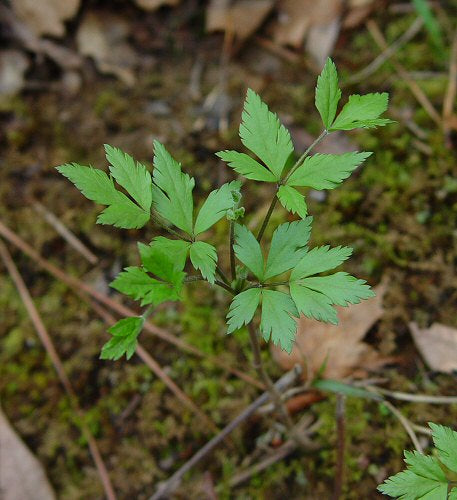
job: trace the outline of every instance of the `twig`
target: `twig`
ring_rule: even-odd
[[[454,34],[451,52],[449,70],[449,81],[445,96],[443,103],[443,123],[445,135],[448,136],[451,127],[449,122],[453,114],[453,110],[455,105],[457,90],[457,29]]]
[[[457,404],[457,397],[447,396],[431,396],[420,394],[412,394],[401,392],[396,391],[392,391],[376,386],[370,386],[378,392],[398,400],[420,403],[439,404]]]
[[[410,437],[412,442],[414,446],[418,452],[423,453],[423,449],[418,439],[410,421],[394,406],[388,401],[383,401],[383,403],[400,422],[403,426]]]
[[[337,454],[336,469],[334,481],[334,486],[333,499],[337,500],[341,497],[344,478],[344,466],[345,444],[345,430],[346,426],[345,419],[345,396],[342,394],[337,394],[336,405],[337,442]]]
[[[75,291],[83,291],[101,303],[105,305],[122,316],[137,316],[137,313],[112,299],[75,277],[68,275],[59,268],[40,256],[32,247],[7,227],[0,220],[0,235],[31,258],[41,267],[57,279],[65,283]],[[216,356],[207,356],[202,351],[164,330],[149,322],[145,322],[144,326],[144,330],[174,345],[184,351],[192,354],[198,357],[205,358],[222,369],[236,376],[250,384],[264,390],[263,384],[247,374],[227,364]]]
[[[403,46],[415,37],[415,35],[419,33],[423,25],[423,21],[421,17],[417,17],[408,29],[396,40],[380,54],[367,66],[362,70],[350,77],[345,83],[350,84],[358,83],[371,75],[375,72]]]
[[[242,423],[246,420],[261,406],[272,396],[268,391],[262,394],[231,422],[217,435],[207,443],[197,452],[177,471],[165,482],[160,485],[155,494],[150,497],[150,500],[158,500],[164,498],[169,498],[169,496],[178,486],[184,475],[206,456],[234,430]],[[288,372],[275,383],[275,391],[282,391],[286,388],[295,383],[301,372],[301,368],[298,364],[294,369]]]
[[[393,57],[392,58],[391,62],[398,74],[406,83],[417,100],[423,107],[432,120],[439,126],[442,127],[442,121],[441,117],[423,91],[411,77],[403,66]],[[367,28],[375,42],[381,50],[387,50],[388,45],[377,23],[373,20],[368,20],[366,24]]]
[[[35,210],[55,229],[57,233],[61,235],[68,243],[71,246],[76,250],[92,264],[96,264],[98,260],[97,256],[92,252],[73,234],[55,215],[45,208],[42,204],[35,200],[32,205]]]
[[[51,339],[30,295],[25,283],[16,267],[8,250],[2,241],[0,241],[0,256],[12,279],[20,295],[24,305],[41,341],[49,356],[73,408],[80,418],[82,432],[88,444],[89,449],[99,474],[106,496],[110,500],[116,500],[116,496],[107,470],[95,440],[89,429],[88,425],[85,422],[83,413],[79,406],[78,399],[69,379],[66,374],[62,363]]]

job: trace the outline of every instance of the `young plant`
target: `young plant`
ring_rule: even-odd
[[[414,500],[418,499],[431,500],[457,500],[457,432],[448,427],[429,423],[432,432],[432,436],[435,447],[432,456],[425,455],[416,451],[412,452],[406,451],[404,452],[407,469],[392,476],[385,480],[383,484],[378,486],[378,490],[386,495],[404,500]]]
[[[226,290],[232,296],[227,316],[227,333],[233,333],[248,325],[256,368],[277,404],[280,399],[262,366],[258,335],[254,326],[254,319],[260,307],[260,334],[266,342],[270,340],[288,352],[292,350],[297,328],[296,318],[301,314],[317,320],[336,324],[338,320],[334,305],[345,306],[357,303],[374,295],[367,283],[344,272],[329,273],[352,255],[352,248],[337,246],[309,247],[313,219],[309,215],[303,189],[334,189],[372,154],[368,152],[351,152],[343,154],[311,154],[314,147],[329,134],[338,131],[384,126],[392,121],[380,117],[387,109],[388,93],[376,93],[351,96],[337,115],[341,95],[336,67],[329,58],[317,82],[315,100],[324,128],[312,145],[296,160],[290,133],[253,90],[247,91],[239,134],[242,142],[252,155],[236,151],[221,151],[216,154],[242,177],[249,180],[270,183],[274,191],[270,207],[256,236],[246,225],[241,193],[242,183],[239,179],[225,184],[210,193],[200,208],[195,210],[193,197],[194,179],[182,171],[181,166],[159,141],[155,141],[152,176],[145,166],[117,148],[105,145],[110,175],[101,170],[73,163],[57,167],[86,197],[106,207],[98,217],[97,222],[123,228],[141,228],[151,219],[156,226],[168,232],[171,237],[157,236],[148,244],[138,243],[141,265],[125,268],[111,284],[113,288],[149,307],[142,316],[125,318],[109,329],[112,337],[102,348],[101,358],[116,360],[125,354],[128,360],[133,354],[147,314],[156,306],[164,302],[180,300],[182,287],[187,283],[202,280]],[[207,241],[210,229],[224,217],[227,221],[230,259],[230,277],[221,269],[217,248]],[[280,224],[273,232],[268,251],[263,248],[262,239],[278,200],[288,212],[297,215],[297,220]],[[197,272],[192,274],[185,272],[191,267]]]

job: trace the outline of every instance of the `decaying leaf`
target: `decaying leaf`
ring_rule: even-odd
[[[339,325],[333,325],[301,317],[298,321],[298,329],[295,345],[290,355],[274,346],[270,349],[275,360],[284,370],[290,370],[296,363],[304,364],[304,375],[314,377],[325,363],[325,372],[321,375],[325,378],[341,379],[350,375],[357,375],[357,371],[376,368],[384,363],[375,350],[362,340],[368,331],[383,314],[382,302],[386,287],[382,284],[375,289],[376,297],[348,307],[338,307]]]
[[[17,435],[11,426],[1,410],[0,411],[0,480],[1,496],[2,500],[53,500],[56,498],[47,478],[42,466]]]
[[[409,325],[415,344],[424,359],[431,369],[442,372],[450,373],[457,370],[457,329],[442,324],[436,323],[432,324],[429,328],[420,329],[415,322],[411,322]]]
[[[84,55],[93,58],[98,68],[102,73],[115,75],[126,84],[130,86],[135,83],[134,68],[137,64],[138,60],[137,55],[127,42],[127,38],[129,34],[129,23],[121,17],[110,13],[101,11],[93,12],[89,11],[84,17],[79,27],[76,38],[79,52]]]
[[[254,33],[264,20],[272,8],[274,4],[273,0],[238,0],[232,4],[225,0],[212,0],[207,8],[206,17],[206,29],[208,32],[221,31],[229,32],[236,36],[239,40],[244,40]]]
[[[80,0],[11,0],[11,5],[18,18],[24,22],[37,35],[49,35],[58,37],[62,37],[65,33],[64,21],[68,20],[74,17],[78,10],[80,5]]]
[[[29,61],[23,52],[16,50],[6,50],[1,52],[0,53],[0,96],[4,95],[11,96],[19,92],[22,88],[24,84],[24,74],[29,66]]]
[[[170,6],[174,6],[178,4],[181,0],[134,0],[135,4],[139,7],[143,9],[148,11],[152,11],[155,10],[164,5]]]

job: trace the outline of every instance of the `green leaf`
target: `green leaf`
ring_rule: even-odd
[[[195,269],[200,271],[202,275],[208,282],[213,283],[215,282],[215,275],[217,259],[217,252],[214,246],[202,241],[198,241],[191,244],[190,249],[190,259]]]
[[[378,394],[359,387],[357,387],[347,384],[341,382],[336,380],[326,379],[322,379],[320,380],[316,380],[312,385],[313,387],[326,392],[331,392],[348,396],[356,397],[373,400],[379,401],[383,401],[385,399],[380,395]]]
[[[448,499],[449,500],[457,500],[457,487],[453,487],[455,488],[452,488],[449,494]]]
[[[381,492],[392,497],[398,498],[401,500],[445,500],[447,497],[447,482],[443,483],[416,474],[410,470],[405,470],[387,479],[383,484],[379,485],[377,489]]]
[[[339,272],[328,276],[320,277],[310,277],[300,280],[300,285],[304,286],[312,290],[323,293],[330,299],[332,304],[343,306],[360,303],[361,299],[367,299],[375,296],[375,293],[371,290],[369,285],[363,280],[358,279],[344,272]]]
[[[100,170],[74,163],[72,164],[67,164],[57,167],[57,170],[66,177],[89,199],[99,204],[109,206],[98,216],[97,223],[104,224],[110,224],[116,227],[129,229],[134,228],[139,228],[145,225],[149,219],[150,214],[138,206],[122,193],[116,190],[113,182],[106,173]]]
[[[261,295],[261,290],[258,288],[251,288],[236,295],[231,303],[227,316],[227,320],[228,328],[227,333],[229,334],[247,324],[251,321],[259,304]]]
[[[218,189],[211,192],[201,208],[196,219],[194,231],[195,235],[197,235],[207,230],[225,216],[228,209],[233,208],[234,202],[232,191],[239,192],[242,184],[238,181],[234,181],[225,184]]]
[[[143,209],[145,212],[149,213],[151,208],[152,198],[152,193],[151,189],[152,183],[151,176],[145,166],[138,162],[136,163],[132,157],[121,150],[112,146],[105,144],[106,157],[110,164],[110,171],[112,175],[116,180]]]
[[[271,338],[274,344],[278,345],[284,350],[291,353],[297,328],[297,323],[293,316],[298,317],[298,312],[294,302],[288,294],[273,290],[268,290],[264,289],[262,292],[262,308],[260,329],[266,342]]]
[[[246,154],[235,151],[230,151],[227,150],[216,153],[222,160],[226,162],[238,173],[249,179],[253,180],[269,182],[275,182],[279,180],[273,173],[258,162]]]
[[[282,224],[274,231],[266,264],[264,279],[266,280],[283,273],[295,267],[301,259],[306,253],[306,246],[309,240],[311,232],[312,217],[307,217],[306,219]]]
[[[181,171],[181,164],[174,159],[160,142],[154,140],[154,164],[153,179],[154,183],[152,187],[153,206],[160,215],[177,227],[189,234],[192,234],[193,222],[193,202],[192,193],[195,183],[194,179]]]
[[[288,131],[280,122],[276,114],[272,113],[258,95],[253,90],[248,89],[242,117],[242,122],[239,129],[239,135],[244,145],[261,159],[278,180],[290,156],[293,152],[293,147],[290,135]]]
[[[305,218],[307,214],[307,206],[304,195],[303,195],[298,191],[294,188],[288,185],[281,185],[278,190],[277,195],[278,199],[283,207],[290,212],[294,214],[298,214],[301,218]]]
[[[330,128],[330,131],[341,130],[351,130],[357,128],[372,128],[378,126],[383,126],[393,121],[379,118],[380,115],[385,112],[388,106],[388,93],[372,93],[364,95],[359,95],[355,94],[350,96],[348,101]]]
[[[405,461],[407,464],[409,469],[413,471],[417,475],[441,482],[447,482],[446,476],[440,466],[438,460],[434,457],[425,455],[416,451],[411,452],[405,451],[404,453],[405,457]]]
[[[175,270],[180,271],[184,269],[190,245],[188,241],[170,239],[160,236],[153,239],[150,245],[164,256],[169,256],[169,259],[173,262]],[[143,265],[153,274],[157,274],[153,269],[154,264],[147,258],[142,256]]]
[[[109,286],[123,293],[136,300],[141,300],[141,305],[152,304],[157,305],[163,302],[173,300],[179,300],[179,293],[180,289],[179,285],[157,280],[148,275],[146,271],[139,267],[128,267],[123,270]]]
[[[144,318],[140,317],[131,317],[120,320],[107,331],[113,336],[103,347],[100,356],[101,359],[106,359],[117,360],[126,354],[127,359],[130,359],[137,347],[137,338],[142,329],[144,322]]]
[[[305,287],[298,282],[290,282],[290,293],[294,302],[299,312],[310,318],[334,324],[338,324],[338,319],[336,311],[332,306],[331,300],[325,295]]]
[[[294,281],[305,278],[308,276],[316,274],[330,270],[336,267],[349,258],[352,253],[352,249],[348,247],[343,247],[339,246],[332,249],[328,246],[316,247],[311,250],[304,256],[293,270],[291,274],[290,280]]]
[[[438,449],[441,462],[452,471],[457,472],[457,432],[453,431],[451,428],[429,422],[429,425],[432,430],[432,435],[435,446]]]
[[[250,269],[259,280],[263,280],[264,270],[264,260],[260,245],[253,234],[246,228],[248,227],[239,224],[235,224],[235,238],[234,251],[238,259]]]
[[[324,125],[327,130],[331,127],[335,117],[338,104],[341,97],[341,91],[338,86],[338,75],[335,65],[331,59],[327,58],[325,65],[317,81],[317,85],[315,95],[315,104],[320,114]]]
[[[446,51],[441,26],[434,14],[427,0],[413,0],[414,6],[418,14],[422,19],[424,23],[426,29],[436,48]]]
[[[295,170],[287,181],[287,185],[292,186],[303,186],[310,187],[317,190],[329,189],[333,189],[339,185],[343,180],[349,177],[354,170],[372,154],[371,152],[351,152],[338,155],[328,154],[318,154],[305,158],[304,162]]]

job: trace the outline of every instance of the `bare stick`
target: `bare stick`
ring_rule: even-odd
[[[449,68],[449,80],[443,104],[443,112],[442,112],[444,124],[444,131],[447,137],[450,131],[450,124],[449,122],[453,114],[453,110],[455,105],[457,90],[457,29],[454,34],[451,52]]]
[[[410,437],[412,442],[414,446],[418,452],[423,453],[423,449],[410,422],[397,408],[387,401],[383,401],[383,403],[401,423]]]
[[[429,116],[438,126],[442,127],[442,120],[440,115],[420,87],[411,77],[403,66],[393,57],[392,58],[391,62],[398,74],[406,83],[417,100],[423,107]],[[366,24],[367,28],[375,42],[381,50],[387,50],[388,45],[377,23],[372,20],[368,20]]]
[[[2,241],[0,241],[0,256],[12,279],[20,295],[24,305],[41,341],[49,356],[73,408],[80,418],[82,431],[84,436],[88,443],[89,449],[99,474],[106,496],[110,500],[116,500],[116,496],[107,470],[95,440],[86,423],[79,405],[76,393],[68,377],[65,372],[63,365],[38,311],[22,278],[8,250]]]
[[[67,228],[55,215],[45,208],[42,204],[37,201],[35,201],[32,206],[62,237],[71,246],[90,262],[92,264],[96,264],[98,260],[97,256],[92,252],[76,237],[74,233]]]
[[[235,429],[252,415],[256,410],[270,399],[271,395],[268,391],[260,396],[231,422],[217,435],[207,443],[197,452],[177,471],[165,482],[160,485],[155,494],[150,497],[150,500],[158,500],[164,498],[169,498],[169,496],[178,486],[184,475],[205,457]],[[275,389],[278,393],[293,384],[301,374],[301,368],[298,364],[294,369],[288,372],[275,383]]]
[[[77,278],[69,275],[64,272],[59,268],[40,256],[30,245],[8,228],[0,221],[0,235],[31,258],[41,267],[57,279],[65,283],[75,291],[83,291],[101,303],[105,305],[122,316],[137,316],[137,313],[93,288]],[[144,330],[174,345],[184,351],[199,357],[204,357],[222,369],[235,375],[250,384],[264,390],[263,384],[247,374],[229,365],[215,356],[207,356],[202,351],[164,330],[149,322],[145,322],[144,326]]]
[[[419,403],[440,404],[457,404],[457,397],[449,396],[432,396],[421,394],[412,394],[384,389],[377,386],[371,386],[378,392],[386,395],[392,398],[399,400]]]
[[[333,499],[337,500],[341,497],[344,478],[344,466],[345,444],[345,431],[346,427],[345,416],[345,396],[342,394],[337,394],[336,407],[337,440],[337,453],[336,470],[334,482],[334,488]]]

